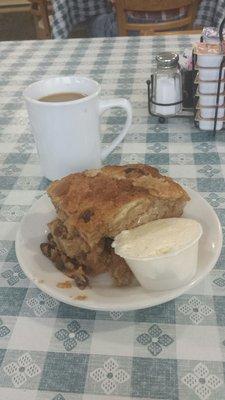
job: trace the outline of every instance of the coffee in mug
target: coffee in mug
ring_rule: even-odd
[[[95,81],[85,77],[73,75],[73,76],[49,78],[32,84],[25,89],[24,94],[30,122],[40,160],[41,168],[44,176],[51,180],[59,179],[68,174],[88,169],[92,169],[101,167],[102,162],[114,149],[123,139],[127,133],[132,121],[132,110],[130,102],[123,98],[117,98],[105,100],[100,99],[101,86]],[[112,107],[121,107],[127,112],[127,119],[124,127],[108,147],[101,149],[100,130],[100,118],[101,114]]]
[[[79,93],[73,92],[59,92],[61,93],[57,93],[49,95],[39,98],[39,101],[46,102],[64,102],[69,101],[78,100],[82,98],[86,97],[86,94]]]

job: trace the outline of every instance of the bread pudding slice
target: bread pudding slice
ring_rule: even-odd
[[[147,165],[141,164],[133,164],[121,166],[107,166],[97,170],[91,170],[80,173],[72,174],[52,183],[48,189],[48,193],[56,209],[59,218],[72,236],[79,232],[79,235],[92,250],[98,244],[101,239],[106,237],[113,238],[124,229],[130,229],[148,222],[161,218],[178,217],[182,215],[184,207],[189,198],[186,192],[178,183],[174,182],[171,178],[161,175],[157,169]]]
[[[124,259],[115,254],[114,250],[111,246],[112,240],[105,238],[101,239],[99,243],[92,249],[89,248],[79,236],[78,234],[73,239],[69,236],[61,221],[58,218],[48,224],[50,231],[50,233],[47,238],[47,242],[41,244],[41,249],[44,255],[48,257],[55,265],[60,270],[70,277],[74,279],[77,285],[80,289],[84,289],[89,284],[89,276],[94,276],[107,271],[110,273],[116,286],[127,286],[132,282],[133,275]]]

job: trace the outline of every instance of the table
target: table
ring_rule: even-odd
[[[53,5],[53,9],[52,32],[53,38],[67,38],[71,32],[74,26],[81,22],[85,21],[92,17],[107,13],[112,11],[108,0],[100,0],[96,1],[92,0],[53,0],[52,5]]]
[[[202,0],[201,4],[200,4],[196,20],[195,21],[195,26],[214,26],[218,28],[225,17],[225,0]]]
[[[108,13],[112,11],[108,0],[98,0],[97,2],[93,0],[53,0],[53,9],[54,11],[52,25],[52,32],[53,38],[67,38],[75,25],[92,17]],[[214,26],[219,27],[225,15],[224,11],[225,9],[225,0],[202,0],[198,12],[194,25],[197,26]]]
[[[155,55],[164,49],[181,51],[189,47],[195,39],[190,36],[142,37],[101,39],[12,42],[0,42],[0,105],[1,109],[0,152],[0,322],[0,398],[6,400],[96,400],[107,399],[126,400],[130,399],[201,400],[224,400],[225,384],[225,247],[215,268],[203,282],[177,299],[150,309],[128,312],[103,312],[83,310],[66,305],[48,297],[27,280],[17,262],[14,243],[19,221],[33,203],[44,191],[48,183],[41,175],[33,138],[30,133],[24,104],[21,99],[22,90],[31,82],[47,76],[80,73],[97,79],[102,84],[102,97],[123,96],[131,99],[134,114],[132,126],[125,140],[107,159],[106,163],[120,163],[143,162],[157,166],[162,173],[168,174],[178,181],[199,191],[215,208],[224,229],[225,225],[225,133],[218,133],[216,138],[210,133],[198,131],[190,119],[172,119],[165,125],[159,125],[157,119],[148,115],[145,82],[150,73]],[[124,115],[115,109],[114,114],[104,115],[102,138],[104,145],[110,142],[124,121]]]

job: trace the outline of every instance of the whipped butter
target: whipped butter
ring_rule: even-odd
[[[154,221],[130,230],[126,230],[117,235],[112,245],[114,247],[117,254],[124,258],[149,258],[160,257],[172,254],[177,253],[192,244],[199,239],[202,233],[202,227],[197,221],[185,218],[168,218]]]

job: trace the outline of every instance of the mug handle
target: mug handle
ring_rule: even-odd
[[[107,146],[104,150],[103,148],[101,155],[101,159],[104,160],[125,137],[131,125],[132,121],[132,109],[131,104],[127,99],[121,98],[116,98],[118,99],[99,100],[99,113],[100,115],[107,110],[114,107],[118,107],[123,108],[126,112],[127,113],[127,117],[126,122],[124,127],[120,133],[112,142],[108,148]]]

